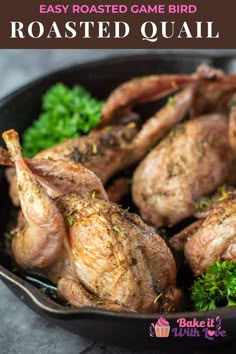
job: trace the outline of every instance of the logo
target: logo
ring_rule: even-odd
[[[164,317],[160,317],[155,324],[153,323],[152,322],[149,328],[149,335],[152,337],[160,337],[165,338],[169,336],[170,332],[170,327],[169,323]]]
[[[217,318],[207,318],[207,320],[198,320],[196,317],[191,320],[187,320],[186,318],[180,318],[176,320],[176,324],[171,329],[169,323],[164,317],[160,317],[155,323],[151,323],[149,329],[149,333],[150,337],[166,338],[170,336],[175,337],[202,337],[208,340],[213,340],[217,338],[227,336],[226,331],[222,327],[222,322],[220,316],[215,317]]]

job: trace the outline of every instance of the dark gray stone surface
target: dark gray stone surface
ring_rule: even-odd
[[[6,288],[4,284],[0,281],[0,354],[62,354],[66,353],[75,354],[83,353],[98,354],[114,354],[129,353],[128,351],[99,344],[67,332],[50,324],[45,320],[38,316],[24,305]],[[0,50],[0,76],[1,80],[0,91],[0,98],[22,85],[37,77],[50,71],[69,65],[114,55],[120,55],[129,53],[131,52],[127,50],[21,50]],[[227,55],[232,54],[236,55],[236,50],[211,51],[211,54]],[[162,51],[158,53],[165,52],[172,53],[181,51]],[[148,52],[143,50],[135,51],[134,49],[131,53],[137,52]],[[197,52],[209,54],[210,51],[198,51]],[[156,354],[160,353],[157,348]]]

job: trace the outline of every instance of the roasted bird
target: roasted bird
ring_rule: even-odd
[[[220,76],[219,72],[217,75],[220,79],[202,84],[197,87],[191,108],[192,114],[208,112],[208,114],[195,118],[184,124],[177,125],[162,142],[153,149],[142,161],[134,173],[133,186],[133,198],[140,210],[145,221],[157,227],[171,226],[192,215],[196,212],[196,206],[201,198],[213,192],[217,187],[225,182],[235,183],[234,171],[236,161],[235,157],[236,143],[235,76]],[[198,70],[206,70],[204,66]],[[213,76],[214,70],[208,74]],[[207,72],[200,74],[207,76]],[[200,102],[199,106],[195,104]]]
[[[205,272],[209,267],[213,263],[218,259],[223,260],[231,260],[236,262],[236,194],[232,194],[228,200],[223,201],[210,212],[199,228],[186,243],[185,248],[185,255],[187,260],[195,275],[197,276]]]
[[[186,259],[190,266],[196,276],[203,274],[217,259],[236,261],[236,192],[230,188],[228,191],[224,191],[221,196],[218,195],[218,199],[214,197],[212,205],[206,210],[205,218],[196,221],[178,234],[171,238],[170,243],[173,248],[177,251],[184,250]]]
[[[193,119],[184,124],[177,126],[175,130],[150,152],[142,161],[134,173],[132,194],[134,201],[140,209],[143,219],[158,228],[164,226],[171,226],[188,217],[195,213],[199,199],[215,191],[217,187],[228,181],[235,182],[235,155],[232,150],[228,139],[229,120],[226,115],[214,113]]]
[[[17,263],[25,270],[36,270],[47,274],[48,278],[57,283],[58,294],[72,305],[76,307],[85,306],[95,306],[115,310],[148,312],[159,311],[174,311],[178,305],[180,293],[175,287],[176,267],[174,259],[164,240],[151,229],[137,216],[121,209],[120,207],[106,200],[106,195],[97,176],[89,171],[85,174],[86,168],[82,168],[87,182],[84,196],[75,183],[75,190],[72,189],[72,179],[79,181],[80,171],[75,169],[73,164],[65,161],[61,162],[56,174],[52,174],[49,167],[51,162],[54,169],[55,162],[46,159],[46,165],[41,164],[38,168],[28,160],[23,159],[17,133],[13,129],[4,133],[3,137],[16,170],[17,186],[23,217],[15,232],[12,245],[13,253]],[[71,193],[64,195],[64,173],[66,169]],[[99,194],[101,199],[97,199],[94,193],[95,187]],[[61,169],[63,178],[59,178]],[[93,180],[90,185],[88,177]],[[53,192],[56,182],[56,193]],[[5,163],[8,157],[5,153]],[[80,184],[83,180],[83,175]]]

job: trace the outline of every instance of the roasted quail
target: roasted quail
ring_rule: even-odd
[[[40,179],[28,162],[22,156],[17,133],[13,130],[9,130],[2,135],[16,169],[17,185],[24,221],[14,235],[12,247],[14,256],[18,264],[25,270],[39,270],[47,275],[53,281],[57,283],[59,296],[65,298],[72,306],[96,306],[108,309],[146,312],[159,311],[172,311],[176,309],[180,296],[179,291],[175,288],[176,268],[174,259],[164,240],[142,222],[140,218],[123,210],[118,206],[106,200],[80,195],[75,188],[75,192],[63,196],[63,191],[55,198],[50,197],[41,182],[44,177],[42,172]],[[48,186],[53,188],[53,177],[47,180]],[[90,192],[92,196],[95,182]],[[96,182],[98,178],[94,175]]]
[[[234,172],[235,164],[234,155],[230,146],[228,136],[228,117],[222,114],[209,114],[189,121],[186,123],[176,127],[175,131],[167,137],[154,149],[149,154],[140,164],[134,173],[133,184],[133,199],[140,209],[143,219],[157,227],[173,225],[190,216],[195,212],[197,203],[200,198],[213,192],[219,186],[227,181],[235,180]]]
[[[213,204],[206,213],[206,217],[195,222],[186,228],[178,234],[171,238],[170,243],[173,249],[177,251],[184,251],[186,259],[196,277],[202,274],[218,259],[236,261],[236,192],[231,187],[228,191],[224,191],[221,196],[218,195],[218,199],[214,199]]]

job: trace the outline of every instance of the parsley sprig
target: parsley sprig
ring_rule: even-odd
[[[218,259],[215,263],[210,266],[206,273],[202,275],[197,279],[194,282],[190,290],[191,295],[191,299],[195,310],[200,311],[204,311],[216,309],[217,307],[224,306],[236,306],[236,263],[232,261],[219,261]]]
[[[42,150],[50,147],[67,139],[74,138],[87,133],[92,129],[100,122],[102,102],[92,97],[90,93],[86,89],[81,86],[77,85],[72,88],[70,88],[61,83],[57,83],[46,91],[42,98],[42,112],[39,116],[38,119],[33,122],[32,126],[27,129],[23,135],[23,152],[24,156],[31,157],[35,155]]]

